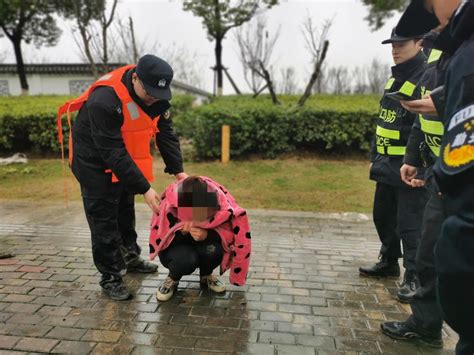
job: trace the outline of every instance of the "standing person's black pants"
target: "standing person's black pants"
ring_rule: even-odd
[[[406,270],[410,272],[415,272],[415,259],[419,240],[421,233],[421,226],[424,208],[426,201],[426,191],[422,188],[417,188],[394,186],[378,182],[376,185],[373,214],[374,223],[382,245],[380,252],[382,259],[394,264],[402,255],[400,245],[400,239],[403,244],[403,264]]]
[[[461,355],[474,354],[474,179],[459,186],[457,191],[445,195],[446,206],[449,216],[443,224],[441,237],[436,246],[435,251],[436,268],[438,275],[438,296],[445,320],[459,335],[459,341],[456,348],[456,354]]]
[[[436,273],[434,255],[434,248],[441,235],[441,231],[442,225],[447,216],[444,204],[444,197],[439,195],[432,184],[430,178],[426,182],[426,188],[428,195],[428,201],[425,208],[423,219],[423,225],[421,237],[416,256],[416,270],[419,278],[420,286],[410,303],[412,314],[407,321],[413,328],[430,335],[432,334],[437,335],[441,333],[443,321],[443,317],[436,293]]]
[[[112,197],[103,199],[83,197],[83,203],[87,219],[91,232],[93,261],[96,267],[104,276],[108,275],[119,278],[125,274],[127,267],[127,263],[137,258],[140,254],[141,250],[137,243],[137,234],[135,230],[135,222],[134,195],[121,188],[116,195],[117,198]]]
[[[197,242],[188,234],[184,234],[177,232],[171,244],[164,250],[159,253],[159,257],[162,264],[169,269],[169,276],[175,281],[179,281],[183,276],[192,274],[198,267],[200,271],[200,276],[205,276],[210,275],[215,268],[221,264],[224,252],[219,235],[213,230],[208,230],[208,235],[205,240]]]

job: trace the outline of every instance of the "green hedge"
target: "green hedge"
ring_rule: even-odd
[[[231,157],[241,157],[256,153],[272,158],[279,154],[299,150],[345,152],[368,151],[370,139],[373,135],[375,119],[378,107],[378,99],[373,96],[317,96],[310,99],[302,110],[295,107],[297,97],[281,97],[283,104],[279,106],[272,105],[267,96],[257,99],[236,96],[217,99],[212,103],[187,112],[174,120],[176,130],[181,137],[192,139],[197,157],[201,159],[218,158],[220,154],[221,125],[227,124],[231,126]]]
[[[255,153],[274,158],[279,154],[299,150],[344,152],[365,151],[369,149],[369,142],[374,130],[374,120],[378,107],[378,98],[374,96],[342,96],[320,95],[311,97],[303,109],[296,109],[297,96],[281,96],[282,105],[274,106],[267,95],[254,99],[249,96],[234,96],[219,98],[210,103],[193,109],[193,96],[178,95],[173,98],[172,110],[175,129],[180,137],[192,141],[196,157],[200,159],[218,158],[220,154],[221,125],[228,123],[231,127],[231,157],[244,157]],[[0,98],[0,153],[19,151],[56,152],[60,150],[57,141],[56,116],[57,108],[70,97],[64,96],[35,96],[31,97],[8,97]],[[63,129],[67,131],[67,125],[64,118]]]
[[[70,96],[31,96],[27,97],[4,97],[0,98],[0,152],[6,153],[20,151],[51,152],[58,152],[60,148],[57,139],[56,117],[58,107],[70,98]],[[186,95],[175,95],[172,102],[173,106],[172,113],[177,116],[190,109],[194,100],[192,96]],[[66,119],[64,116],[63,123],[63,130],[67,136],[67,126]]]

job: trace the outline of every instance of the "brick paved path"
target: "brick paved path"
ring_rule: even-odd
[[[63,205],[41,205],[29,206],[23,202],[0,203],[0,246],[15,252],[17,257],[0,260],[0,349],[0,353],[19,352],[46,352],[164,354],[247,353],[260,354],[342,354],[375,353],[412,354],[452,354],[456,339],[451,330],[444,330],[445,350],[437,351],[422,346],[395,342],[379,332],[380,321],[406,319],[410,308],[395,301],[396,281],[372,280],[358,277],[357,266],[376,260],[379,246],[372,222],[360,215],[337,216],[308,213],[286,213],[271,211],[250,211],[254,249],[249,284],[242,288],[230,286],[226,294],[219,296],[200,290],[197,277],[193,275],[184,279],[176,296],[168,303],[158,304],[154,295],[158,284],[166,275],[166,269],[160,266],[158,275],[126,275],[125,280],[136,295],[131,302],[114,302],[107,299],[98,287],[98,276],[91,259],[89,234],[80,204],[74,204],[66,210]],[[146,249],[150,213],[144,205],[137,205],[140,244]]]

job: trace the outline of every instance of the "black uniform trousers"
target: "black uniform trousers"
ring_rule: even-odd
[[[442,227],[442,233],[435,249],[435,258],[438,277],[438,296],[445,320],[460,336],[456,349],[456,354],[461,355],[474,354],[474,182],[470,181],[464,186],[459,186],[458,193],[445,195],[446,206],[449,216],[445,221]]]
[[[196,241],[188,234],[176,233],[175,237],[169,246],[158,254],[162,265],[169,269],[169,275],[174,281],[178,281],[185,275],[190,275],[199,267],[201,277],[210,275],[215,268],[221,264],[224,252],[219,235],[213,230],[208,230],[208,235],[206,239],[202,241]]]
[[[91,198],[83,197],[83,203],[87,220],[91,231],[92,247],[92,251],[94,263],[97,268],[102,274],[120,277],[126,273],[127,264],[137,258],[140,254],[141,250],[137,243],[137,234],[135,230],[135,221],[134,194],[131,193],[124,189],[120,189],[117,194],[117,198]],[[87,196],[83,191],[83,196]]]
[[[424,208],[426,201],[426,191],[422,188],[413,188],[406,186],[394,186],[378,182],[377,181],[374,201],[373,216],[374,223],[382,245],[380,252],[382,259],[391,262],[395,262],[402,256],[400,242],[402,240],[403,248],[403,264],[406,270],[416,272],[415,260],[418,244],[421,234],[421,226]]]
[[[447,216],[444,204],[444,197],[439,195],[428,178],[426,184],[426,188],[428,196],[428,201],[425,207],[423,218],[421,238],[419,244],[416,256],[416,269],[420,284],[420,288],[418,288],[412,302],[410,303],[412,314],[406,321],[416,329],[428,335],[437,335],[442,331],[443,318],[437,297],[436,290],[436,273],[434,255],[434,248],[441,235],[441,231],[442,225]]]

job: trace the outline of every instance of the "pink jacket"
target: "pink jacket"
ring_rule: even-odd
[[[239,286],[245,285],[250,261],[251,247],[251,235],[248,218],[246,211],[239,206],[226,188],[211,179],[207,177],[201,176],[202,179],[208,184],[209,188],[216,192],[219,206],[219,211],[205,222],[194,223],[194,226],[206,229],[213,229],[218,233],[221,238],[224,256],[220,266],[220,270],[221,276],[227,269],[231,269],[229,279],[232,284]],[[184,223],[179,220],[177,211],[178,205],[178,190],[179,182],[175,182],[167,187],[161,197],[160,208],[159,213],[153,214],[151,222],[151,229],[149,241],[150,251],[150,259],[153,260],[160,252],[168,247],[174,238],[176,232],[182,229]]]

